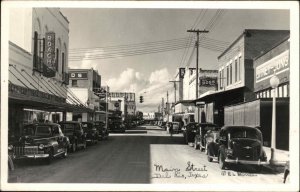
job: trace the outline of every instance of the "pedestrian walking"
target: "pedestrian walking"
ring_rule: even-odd
[[[171,138],[173,135],[173,124],[171,122],[169,126],[169,128],[170,126],[169,131]]]

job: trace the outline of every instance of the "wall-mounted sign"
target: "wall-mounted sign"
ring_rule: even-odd
[[[47,77],[54,77],[55,75],[56,68],[55,65],[55,33],[53,32],[46,32],[45,35],[45,42],[44,59],[44,64],[43,75]]]
[[[256,83],[264,80],[270,78],[276,71],[276,74],[279,74],[285,71],[289,70],[289,50],[286,50],[286,51],[271,59],[263,64],[256,67]]]
[[[217,78],[215,77],[203,77],[199,78],[199,86],[209,87],[213,87],[217,86]]]
[[[88,73],[86,72],[70,72],[69,75],[70,73],[70,77],[68,78],[73,79],[87,79],[88,77]]]

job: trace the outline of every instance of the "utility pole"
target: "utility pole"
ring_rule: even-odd
[[[176,82],[181,82],[179,81],[170,81],[168,82],[173,82],[174,84],[175,93],[174,91],[175,100],[174,103],[176,103]]]
[[[192,32],[197,34],[197,39],[196,44],[197,50],[196,65],[196,99],[198,99],[198,75],[199,69],[197,68],[199,68],[198,64],[199,50],[199,34],[202,33],[206,33],[210,32],[206,30],[202,30],[196,29],[198,30],[194,30],[190,29],[192,30],[187,30],[187,32]]]
[[[169,106],[168,97],[169,95],[167,90],[167,107],[166,105],[167,111],[167,122],[169,122]]]

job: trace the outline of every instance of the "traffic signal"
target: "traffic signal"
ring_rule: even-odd
[[[140,103],[143,103],[143,96],[140,96]]]

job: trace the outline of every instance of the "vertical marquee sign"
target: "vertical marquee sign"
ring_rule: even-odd
[[[45,43],[44,48],[45,46],[44,55],[44,66],[43,75],[47,77],[54,77],[55,75],[55,70],[56,72],[55,65],[55,33],[53,32],[46,32],[45,35]]]

